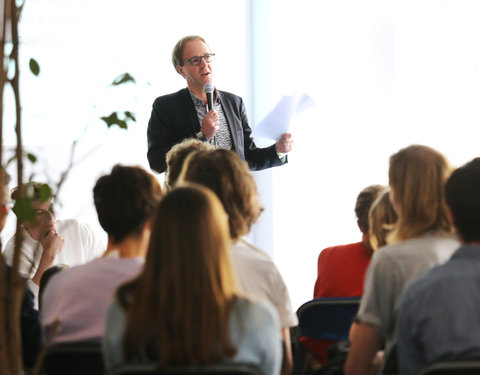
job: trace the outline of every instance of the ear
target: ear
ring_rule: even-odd
[[[177,64],[176,69],[179,75],[180,74],[184,79],[185,77],[185,73],[183,71],[183,66],[178,65]]]

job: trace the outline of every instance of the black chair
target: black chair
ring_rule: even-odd
[[[417,375],[476,375],[480,374],[480,360],[465,360],[461,361],[452,361],[438,362],[427,365],[423,367],[414,374]]]
[[[48,347],[41,367],[40,374],[45,375],[104,375],[104,366],[101,347],[100,343],[66,343],[64,344],[56,344]]]
[[[348,341],[350,327],[358,310],[360,302],[360,297],[330,297],[326,298],[316,298],[305,303],[298,308],[297,313],[299,323],[294,342],[294,374],[305,374],[306,370],[306,350],[299,340],[300,337],[307,337],[320,340],[328,340],[337,342]]]
[[[109,375],[274,375],[272,374],[266,374],[259,368],[255,365],[246,363],[231,363],[227,364],[219,364],[208,366],[173,366],[158,370],[154,364],[124,364],[117,366],[106,374]]]
[[[339,298],[333,297],[331,298],[317,298],[305,303],[298,308],[297,313],[299,324],[299,334],[303,336],[318,339],[341,341],[347,341],[351,324],[358,310],[360,301],[360,297],[351,297]]]

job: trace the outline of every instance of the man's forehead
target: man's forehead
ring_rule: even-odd
[[[210,50],[208,46],[204,42],[199,39],[193,39],[195,40],[191,40],[186,43],[182,54],[184,59],[189,58],[195,56],[201,56],[207,53],[210,53]]]

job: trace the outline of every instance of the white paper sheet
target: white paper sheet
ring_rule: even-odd
[[[304,93],[297,93],[297,94],[282,97],[275,107],[271,110],[263,120],[256,126],[252,132],[252,136],[255,138],[257,137],[275,140],[280,139],[281,135],[289,132],[293,118],[309,107],[315,104],[315,103],[311,97]]]

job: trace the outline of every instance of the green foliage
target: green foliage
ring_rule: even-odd
[[[21,222],[28,221],[32,222],[35,221],[36,215],[35,209],[33,208],[31,200],[25,197],[20,197],[22,198],[17,198],[13,207],[12,210],[17,217]]]
[[[37,162],[38,159],[37,156],[31,153],[27,152],[25,154],[25,151],[23,155],[26,155],[27,159],[33,164]],[[15,161],[17,157],[16,154],[14,154],[6,161],[5,166],[6,169],[11,163]]]
[[[34,185],[30,183],[26,186],[25,197],[17,197],[13,206],[12,210],[21,222],[28,221],[34,222],[36,218],[36,211],[33,206],[32,203],[34,200],[44,202],[52,198],[52,190],[48,184],[40,184],[37,188],[37,192],[35,193]]]
[[[125,111],[124,113],[125,117],[130,119],[135,122],[136,120],[135,115],[129,111]]]
[[[40,72],[40,67],[38,63],[35,59],[31,58],[29,62],[29,66],[32,73],[36,76],[38,76]]]
[[[128,82],[136,83],[135,79],[128,73],[125,73],[121,75],[117,77],[116,77],[112,83],[113,86],[117,86]]]
[[[52,194],[52,190],[48,184],[41,184],[38,189],[39,199],[42,202],[44,202],[52,198],[53,192]]]
[[[31,163],[35,163],[37,161],[37,157],[33,154],[29,153],[27,153],[27,157],[28,159]]]
[[[122,129],[128,129],[128,125],[127,122],[130,121],[136,121],[134,114],[128,111],[126,111],[122,114],[124,115],[123,119],[118,116],[117,112],[113,112],[108,116],[101,117],[101,121],[102,119],[106,124],[108,128],[112,127],[112,126],[116,125]]]

